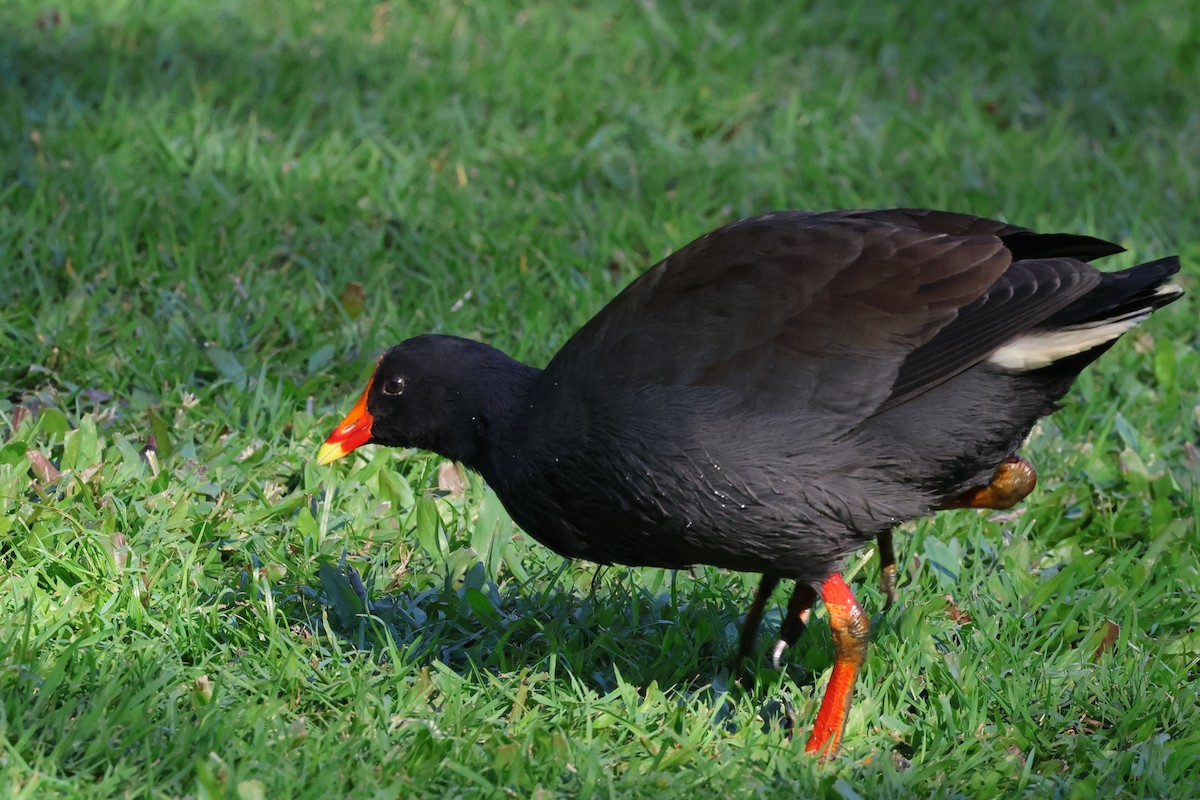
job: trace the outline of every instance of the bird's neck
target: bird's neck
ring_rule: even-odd
[[[477,386],[485,386],[486,390],[477,398],[478,408],[472,416],[473,438],[461,452],[448,455],[487,478],[492,471],[494,456],[498,445],[507,440],[521,415],[530,389],[541,370],[510,358],[496,351],[505,361],[499,364],[482,363],[477,365],[478,373],[474,376]]]

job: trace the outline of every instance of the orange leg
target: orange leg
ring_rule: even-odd
[[[961,494],[943,501],[935,509],[942,510],[964,508],[1009,509],[1030,493],[1036,486],[1037,475],[1032,465],[1021,457],[1014,455],[1004,461],[994,472],[987,485],[973,488]],[[892,531],[888,530],[878,535],[877,542],[881,562],[880,571],[880,588],[885,597],[885,609],[898,601],[896,560],[893,544]]]
[[[755,639],[759,630],[766,603],[781,579],[777,576],[764,574],[758,588],[753,602],[748,612],[740,632],[739,646],[735,664],[739,667],[749,655],[753,652]]]
[[[811,753],[820,753],[822,758],[832,756],[839,749],[857,675],[865,659],[869,630],[869,621],[850,589],[836,572],[826,580],[821,588],[821,595],[829,613],[831,630],[835,651],[835,659],[832,674],[805,750]]]
[[[877,545],[881,562],[880,567],[880,584],[881,590],[885,597],[885,610],[898,601],[898,592],[896,587],[897,575],[896,559],[893,544],[892,530],[888,529],[877,536]]]
[[[940,510],[965,508],[1002,509],[1009,509],[1029,494],[1036,486],[1037,476],[1036,471],[1030,463],[1021,457],[1012,455],[998,466],[987,485],[970,489],[954,497],[943,500],[936,508]]]

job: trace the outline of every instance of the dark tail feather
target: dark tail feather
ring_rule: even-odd
[[[1020,231],[1013,233],[1001,234],[1002,241],[1013,254],[1013,260],[1038,259],[1069,257],[1087,262],[1125,251],[1120,245],[1089,236],[1062,233],[1042,234],[1029,231]]]
[[[1172,256],[1141,264],[1116,273],[1104,273],[1103,279],[1097,287],[1044,321],[1038,328],[1053,329],[1147,314],[1178,299],[1183,293],[1181,288],[1166,281],[1180,269],[1178,256]]]
[[[1094,290],[1051,317],[1047,322],[1047,328],[1114,322],[1124,319],[1139,319],[1181,297],[1184,291],[1178,286],[1166,281],[1179,270],[1179,257],[1172,256],[1143,264],[1115,273],[1105,273],[1105,280]],[[1111,348],[1121,337],[1117,336],[1094,347],[1056,361],[1039,372],[1046,381],[1047,413],[1058,408],[1057,401],[1064,395],[1081,371]]]

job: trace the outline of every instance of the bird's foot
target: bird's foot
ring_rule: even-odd
[[[805,750],[810,753],[818,753],[822,760],[835,755],[839,748],[848,714],[855,681],[865,659],[869,630],[869,621],[852,593],[839,574],[834,573],[821,587],[821,594],[829,613],[831,630],[835,651],[835,659],[832,674]]]
[[[1010,508],[1029,494],[1036,487],[1037,473],[1033,466],[1023,458],[1012,455],[998,466],[987,485],[973,488],[951,498],[942,501],[936,508],[940,510],[966,508],[1002,510]]]

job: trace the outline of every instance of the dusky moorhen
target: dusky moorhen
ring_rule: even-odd
[[[991,219],[931,210],[897,209],[880,211],[778,212],[740,220],[699,238],[641,275],[566,342],[542,371],[487,345],[453,336],[425,335],[407,340],[384,353],[360,399],[318,452],[325,464],[367,443],[429,449],[482,474],[520,527],[563,556],[609,563],[677,568],[699,563],[764,574],[743,628],[739,655],[750,652],[768,596],[782,578],[797,581],[773,656],[799,638],[819,591],[828,609],[835,650],[834,669],[806,749],[831,754],[840,744],[854,682],[865,654],[869,621],[839,574],[846,555],[875,537],[880,543],[883,588],[890,600],[896,594],[892,526],[944,508],[1008,508],[1033,489],[1037,473],[1015,453],[1038,419],[1052,412],[1079,372],[1149,314],[1183,293],[1167,280],[1180,267],[1175,256],[1104,274],[1086,263],[1123,248],[1089,236],[1038,233]]]

